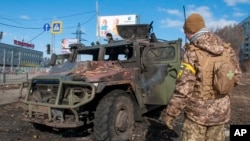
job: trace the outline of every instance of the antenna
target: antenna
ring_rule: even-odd
[[[184,18],[185,24],[184,22],[185,25],[184,25],[186,29],[186,16],[185,6],[183,5]],[[187,39],[185,35],[185,43],[187,43]]]

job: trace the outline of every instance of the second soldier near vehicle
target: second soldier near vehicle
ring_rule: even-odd
[[[114,42],[113,37],[111,33],[107,33],[106,36],[108,44],[109,43],[113,42],[113,40]]]

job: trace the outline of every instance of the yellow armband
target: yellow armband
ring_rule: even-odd
[[[187,63],[181,63],[180,69],[178,73],[177,78],[180,78],[183,72],[183,70],[187,68],[189,70],[195,75],[196,73],[196,71],[193,66]]]

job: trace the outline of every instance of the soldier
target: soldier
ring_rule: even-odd
[[[203,141],[207,140],[216,141],[221,141],[225,140],[224,131],[224,124],[230,120],[230,101],[229,94],[223,95],[215,94],[215,89],[211,86],[212,80],[209,79],[203,80],[203,75],[208,75],[199,63],[199,58],[205,57],[203,59],[204,62],[206,56],[210,56],[219,55],[226,49],[224,47],[225,43],[218,36],[213,33],[209,32],[207,28],[205,28],[205,24],[202,16],[198,14],[191,14],[187,19],[184,24],[183,28],[186,36],[190,43],[185,45],[185,50],[184,55],[182,61],[184,65],[182,73],[177,80],[176,87],[173,96],[170,101],[166,110],[166,124],[169,129],[173,129],[173,123],[180,114],[184,111],[184,121],[182,129],[181,137],[181,141]],[[229,48],[230,52],[231,59],[236,68],[234,72],[235,86],[239,84],[241,76],[241,72],[238,60],[234,51],[231,47]],[[194,48],[199,49],[207,55],[205,56],[198,56]]]
[[[108,43],[110,43],[114,41],[113,38],[112,34],[111,33],[107,33],[106,36]]]

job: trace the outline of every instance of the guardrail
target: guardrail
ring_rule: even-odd
[[[26,73],[0,73],[0,84],[14,84],[21,83],[25,81],[28,81],[29,76],[28,75],[30,74]]]

